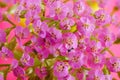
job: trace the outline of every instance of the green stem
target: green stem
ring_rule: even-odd
[[[7,20],[6,21],[13,25],[15,27],[16,26],[12,21],[7,18]]]
[[[11,65],[9,64],[0,64],[0,67],[9,66]]]
[[[108,52],[113,56],[114,56],[114,54],[111,50],[107,49]]]
[[[99,53],[102,53],[106,51],[108,51],[113,57],[114,55],[114,54],[109,48],[105,48]]]
[[[4,80],[6,80],[6,78],[10,68],[10,66],[7,66],[9,67],[5,70],[4,75]]]
[[[16,26],[12,21],[8,19],[6,15],[3,15],[3,20],[7,21],[8,22],[14,26],[15,27]]]

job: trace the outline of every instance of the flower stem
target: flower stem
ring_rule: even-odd
[[[14,26],[15,27],[16,26],[12,21],[8,19],[6,15],[3,15],[3,20],[7,21],[8,22]]]
[[[114,56],[114,54],[111,50],[107,49],[108,52],[113,56]]]
[[[0,67],[9,66],[11,65],[9,64],[0,64]]]

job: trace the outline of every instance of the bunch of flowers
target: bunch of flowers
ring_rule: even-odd
[[[115,78],[110,74],[113,72],[120,74],[120,58],[114,55],[109,48],[114,44],[120,43],[120,38],[115,36],[109,29],[109,26],[113,25],[118,26],[119,22],[114,14],[115,12],[119,10],[120,6],[120,1],[116,0],[116,5],[112,13],[108,13],[105,8],[105,4],[107,4],[107,0],[96,0],[99,6],[99,10],[94,11],[89,4],[93,1],[85,0],[19,0],[21,1],[15,0],[11,0],[11,2],[7,1],[0,2],[1,11],[0,14],[0,21],[8,21],[13,26],[5,29],[0,29],[0,59],[12,59],[12,64],[0,64],[0,67],[7,67],[5,70],[1,71],[0,80],[5,80],[8,72],[12,71],[17,78],[17,80],[112,80]],[[10,16],[14,16],[18,23],[24,20],[24,25],[20,25],[16,23],[14,23],[10,20]],[[13,5],[10,9],[7,6],[9,3]],[[13,31],[14,36],[10,39],[11,35],[9,34]],[[111,57],[105,56],[110,53]],[[13,13],[9,14],[13,11]]]

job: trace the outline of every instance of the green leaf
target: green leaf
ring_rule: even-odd
[[[14,14],[17,8],[18,4],[17,4],[13,5],[13,6],[8,8],[8,13],[13,14]]]
[[[12,29],[13,30],[15,27],[14,26],[6,29],[5,30],[6,34],[9,35]]]
[[[14,51],[14,55],[15,59],[19,60],[21,57],[23,52],[21,50],[17,49]]]
[[[42,80],[37,76],[31,76],[27,79],[30,80]]]
[[[34,59],[34,66],[40,66],[41,64],[40,60],[36,57]]]
[[[116,38],[118,39],[113,43],[116,44],[120,44],[120,38]]]
[[[106,75],[111,73],[110,72],[106,66],[106,64],[103,69],[103,73]]]
[[[8,44],[7,42],[6,46],[7,48],[13,51],[16,46],[17,42],[16,43],[16,38],[15,37],[13,38],[12,39]]]

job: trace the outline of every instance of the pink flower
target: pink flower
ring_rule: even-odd
[[[102,80],[113,80],[113,79],[112,75],[104,75],[104,79]]]
[[[34,59],[32,57],[31,58],[29,54],[25,53],[24,53],[21,58],[20,60],[23,65],[26,66],[33,66],[34,64]]]
[[[58,78],[58,80],[75,80],[75,78],[73,76],[69,75],[63,78]]]
[[[5,47],[2,47],[2,50],[0,52],[0,57],[11,58],[15,57],[14,56],[12,51]]]
[[[76,49],[78,45],[78,41],[76,35],[72,33],[64,33],[63,36],[63,45],[65,48],[69,50],[73,48],[74,49]]]
[[[26,25],[29,25],[31,23],[35,23],[33,22],[37,19],[41,19],[40,18],[37,12],[33,11],[28,11],[25,15],[26,21]],[[33,14],[34,14],[34,15],[33,16]]]
[[[43,79],[47,76],[47,72],[48,73],[46,68],[44,67],[40,68],[41,69],[37,68],[35,70],[36,75],[41,79]]]
[[[48,8],[49,6],[49,17],[57,19],[61,19],[60,20],[65,18],[66,17],[69,10],[67,6],[60,1],[54,1],[52,4],[47,6]]]
[[[11,66],[12,70],[18,67],[18,65],[19,65],[17,60],[13,60]]]
[[[77,24],[77,28],[79,32],[89,37],[93,31],[94,31],[95,27],[93,19],[90,19],[90,18],[86,16],[83,16],[79,19],[81,20],[78,20]]]
[[[97,11],[96,11],[94,15],[94,16],[96,20],[96,25],[99,26],[105,26],[105,25],[110,23],[111,21],[111,17],[108,13],[101,9]]]
[[[34,22],[34,26],[35,32],[37,32],[39,36],[39,37],[44,38],[45,38],[48,30],[48,25],[44,22],[39,21],[41,20],[35,20]]]
[[[93,67],[98,69],[102,67],[103,67],[103,66],[105,62],[105,60],[104,56],[105,58],[104,54],[100,54],[99,52],[99,54],[95,53],[91,54],[88,54],[88,56],[87,54],[88,58],[87,62],[90,67],[93,68]]]
[[[111,57],[106,63],[109,70],[113,72],[117,72],[120,71],[120,58],[115,57]]]
[[[65,77],[69,74],[68,67],[64,62],[58,61],[54,64],[53,70],[54,74],[57,78],[61,78]]]
[[[27,28],[23,28],[19,26],[15,28],[15,34],[17,38],[24,39],[28,37],[30,33],[29,34],[29,29]]]
[[[108,1],[102,0],[97,0],[98,3],[101,8],[105,8],[106,4],[107,6]]]
[[[73,9],[75,14],[79,15],[83,14],[86,8],[85,3],[82,1],[78,1],[74,3],[74,8]]]
[[[99,34],[98,32],[98,39],[101,43],[103,47],[110,47],[113,43],[115,40],[115,35],[112,33],[108,31],[109,30],[105,28],[101,30]]]
[[[68,57],[70,66],[73,68],[79,68],[85,63],[85,59],[84,54],[79,51],[77,51],[69,53]]]
[[[75,21],[73,19],[69,18],[65,19],[60,21],[60,25],[61,29],[68,30],[72,29],[71,28],[71,25],[72,27],[75,23]]]
[[[96,69],[94,70],[90,70],[88,73],[87,79],[85,80],[104,80],[104,76],[102,72],[100,70]]]
[[[51,42],[52,45],[56,44],[56,43],[61,41],[62,37],[62,35],[61,31],[55,28],[51,27],[52,28],[49,28],[48,32],[47,37]]]
[[[14,69],[13,68],[13,73],[17,78],[18,76],[21,80],[25,80],[25,72],[23,68],[19,66]]]
[[[87,46],[86,52],[90,53],[94,53],[95,51],[95,53],[101,51],[103,49],[100,41],[96,41],[90,40],[86,43],[88,43]]]

